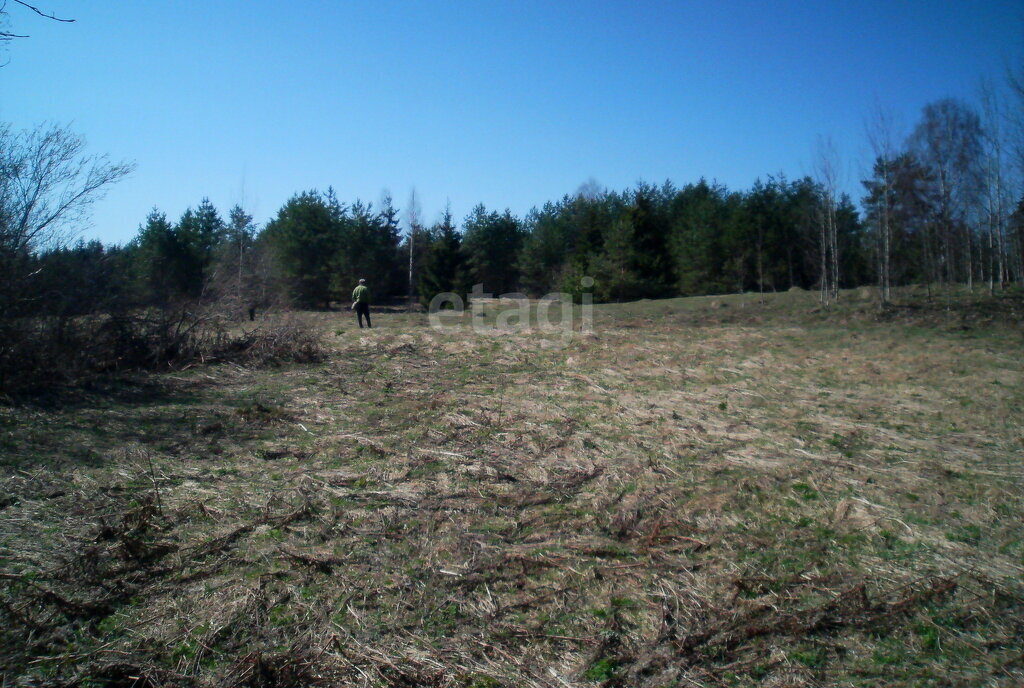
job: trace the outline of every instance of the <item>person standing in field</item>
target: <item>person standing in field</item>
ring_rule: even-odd
[[[367,327],[372,328],[370,316],[369,303],[370,293],[368,287],[365,285],[366,279],[359,279],[358,286],[356,286],[352,294],[352,309],[356,312],[360,329],[363,329],[363,318],[365,315]]]

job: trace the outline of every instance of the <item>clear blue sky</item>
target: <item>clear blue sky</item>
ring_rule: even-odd
[[[263,223],[296,191],[333,185],[341,199],[377,201],[386,188],[403,210],[414,186],[427,221],[434,220],[447,199],[460,220],[477,203],[519,214],[574,190],[589,178],[618,191],[641,180],[684,184],[705,176],[740,190],[773,172],[795,177],[811,172],[816,138],[830,135],[845,161],[846,188],[853,190],[868,157],[863,121],[878,102],[909,129],[927,102],[950,96],[973,100],[980,78],[1001,79],[1007,60],[1019,62],[1024,54],[1024,4],[1020,0],[988,1],[737,2],[381,2],[225,0],[190,1],[38,0],[39,8],[78,20],[73,24],[46,22],[9,3],[11,30],[32,35],[8,45],[0,73],[0,120],[24,129],[45,120],[68,124],[87,139],[90,150],[137,162],[138,170],[97,205],[85,237],[120,243],[131,238],[152,206],[166,211],[172,220],[207,195],[222,212],[239,202]]]

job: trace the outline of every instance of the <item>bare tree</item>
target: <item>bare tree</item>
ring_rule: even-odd
[[[12,132],[10,125],[0,125],[0,254],[13,255],[32,251],[59,243],[77,228],[74,224],[83,221],[90,205],[104,196],[107,187],[123,178],[134,169],[134,165],[126,162],[111,163],[105,155],[86,155],[84,140],[65,128],[55,125],[42,125],[31,131]]]
[[[1024,60],[1015,68],[1008,68],[1006,76],[1010,94],[1010,104],[1004,110],[1006,133],[1011,164],[1007,166],[1011,178],[1008,185],[1015,199],[1024,199]],[[1019,226],[1007,236],[1008,268],[1015,281],[1024,281],[1024,233]]]
[[[870,119],[866,121],[865,126],[875,162],[875,168],[880,184],[880,196],[876,222],[877,265],[880,299],[883,304],[888,303],[891,299],[893,229],[892,224],[892,193],[895,173],[893,165],[896,154],[894,127],[892,113],[877,105]]]
[[[415,252],[415,242],[416,236],[422,229],[421,211],[415,188],[411,189],[409,204],[406,213],[406,219],[409,226],[409,238],[408,236],[409,250],[408,285],[408,302],[410,306],[414,303],[415,293],[415,281],[414,276],[415,262],[414,258]]]
[[[590,201],[600,198],[605,192],[604,188],[592,175],[584,182],[580,184],[575,193],[574,196]]]
[[[1015,169],[1016,179],[1019,185],[1024,186],[1024,60],[1015,68],[1008,68],[1006,74],[1006,81],[1008,86],[1011,103],[1005,110],[1005,118],[1010,142],[1010,152],[1012,156],[1012,164]]]
[[[44,125],[30,131],[13,132],[9,125],[0,125],[0,330],[8,319],[47,296],[41,294],[34,278],[38,271],[31,267],[32,253],[43,248],[57,246],[79,229],[91,204],[102,197],[107,187],[129,173],[133,166],[126,163],[110,163],[105,156],[86,156],[82,139],[58,126]]]
[[[1004,175],[1005,162],[1004,157],[1006,129],[1004,125],[1005,115],[1003,102],[991,82],[984,80],[979,87],[983,120],[984,162],[983,167],[987,217],[988,264],[983,263],[983,269],[987,267],[989,292],[993,294],[997,282],[1002,288],[1008,280],[1006,238],[1007,210],[1010,206]]]
[[[926,105],[922,118],[909,139],[910,147],[934,177],[937,187],[936,221],[940,230],[940,257],[941,275],[947,281],[965,280],[969,289],[973,289],[975,269],[975,225],[977,221],[981,187],[982,133],[980,119],[971,107],[955,99],[945,99]]]
[[[107,187],[129,173],[133,166],[126,163],[110,163],[105,156],[85,155],[83,140],[66,129],[52,125],[42,125],[30,131],[14,132],[9,125],[0,125],[0,387],[23,370],[36,371],[53,366],[54,347],[69,342],[68,313],[55,318],[39,318],[56,296],[63,300],[81,298],[82,294],[66,294],[67,288],[60,286],[61,276],[48,275],[33,254],[43,248],[58,246],[81,226],[90,205],[102,196]]]
[[[818,137],[815,160],[815,174],[820,188],[821,200],[819,231],[821,266],[821,302],[827,306],[831,300],[838,300],[839,288],[838,233],[836,218],[837,190],[839,179],[839,156],[831,138]]]

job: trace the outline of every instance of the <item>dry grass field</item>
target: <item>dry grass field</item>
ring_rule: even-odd
[[[1024,310],[1021,298],[936,299],[903,293],[904,306],[880,312],[867,293],[851,292],[827,312],[811,293],[710,297],[596,306],[593,333],[576,332],[564,346],[541,331],[475,332],[468,316],[445,316],[446,328],[433,329],[422,314],[376,314],[374,331],[359,331],[350,312],[300,315],[323,334],[328,355],[318,364],[251,369],[223,363],[104,381],[0,406],[0,686],[430,686],[459,688],[626,686],[1018,686],[1024,682]],[[493,322],[497,303],[479,321]]]

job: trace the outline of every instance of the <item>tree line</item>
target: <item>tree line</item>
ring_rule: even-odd
[[[592,293],[596,302],[734,292],[827,289],[833,299],[837,289],[881,282],[884,269],[886,288],[910,283],[977,282],[995,288],[1021,281],[1024,238],[1024,199],[1000,222],[988,216],[973,226],[954,213],[912,152],[876,163],[875,176],[865,181],[865,215],[845,193],[832,200],[819,180],[772,176],[741,192],[702,179],[684,186],[640,184],[619,193],[590,187],[534,209],[521,218],[478,205],[458,224],[447,209],[435,223],[402,231],[398,210],[386,196],[378,208],[358,200],[342,204],[333,190],[298,192],[260,229],[240,206],[231,207],[226,218],[205,198],[174,222],[154,208],[129,244],[105,247],[96,240],[25,255],[21,274],[32,275],[27,291],[35,296],[27,311],[77,313],[119,304],[132,307],[159,306],[204,298],[236,303],[239,314],[277,304],[322,310],[345,300],[360,276],[370,280],[376,302],[412,297],[425,307],[437,293],[452,292],[465,296],[476,283],[492,294]]]
[[[81,156],[81,141],[59,127],[16,135],[7,128],[0,131],[6,171],[0,204],[1,317],[79,314],[104,310],[155,307],[204,299],[233,304],[241,314],[279,304],[322,309],[344,300],[359,277],[370,279],[376,301],[409,298],[426,305],[438,292],[468,293],[474,283],[495,294],[592,293],[596,302],[748,291],[818,289],[824,302],[838,297],[839,288],[877,283],[884,301],[898,285],[961,283],[995,290],[1024,280],[1024,128],[1020,127],[1024,95],[1001,115],[992,99],[980,110],[952,98],[928,104],[910,134],[899,141],[881,116],[869,132],[876,155],[859,202],[837,191],[835,151],[822,145],[815,174],[795,179],[772,175],[741,191],[703,179],[683,185],[639,183],[622,191],[607,190],[590,181],[575,192],[534,208],[523,217],[478,205],[458,223],[448,207],[432,225],[422,224],[414,197],[403,219],[389,195],[378,204],[341,201],[333,189],[299,191],[261,227],[238,205],[224,215],[205,198],[174,222],[156,208],[141,223],[136,237],[125,245],[105,246],[95,241],[66,245],[51,240],[63,212],[74,219],[94,193],[126,174],[130,167]],[[48,156],[62,162],[68,178],[39,181],[42,172],[29,163]]]
[[[519,292],[534,296],[557,290],[580,295],[583,276],[594,277],[594,298],[603,301],[750,290],[812,288],[818,279],[816,218],[821,209],[820,188],[808,178],[793,181],[773,177],[742,193],[702,180],[678,189],[668,182],[660,186],[641,184],[621,192],[590,190],[547,203],[523,218],[477,205],[458,226],[449,209],[433,224],[402,233],[397,210],[387,196],[378,208],[361,201],[341,203],[333,190],[298,192],[260,229],[238,205],[228,211],[226,220],[207,198],[173,222],[155,208],[141,225],[135,238],[124,246],[104,246],[96,240],[27,254],[23,273],[34,275],[30,291],[41,298],[29,311],[80,312],[126,300],[138,308],[205,298],[236,301],[246,309],[286,303],[304,308],[329,308],[332,302],[344,301],[359,277],[370,279],[377,300],[402,299],[411,293],[406,267],[412,252],[412,295],[425,306],[437,292],[467,293],[474,283],[495,294]],[[863,227],[849,198],[843,196],[836,205],[844,287],[860,284],[871,278]]]

